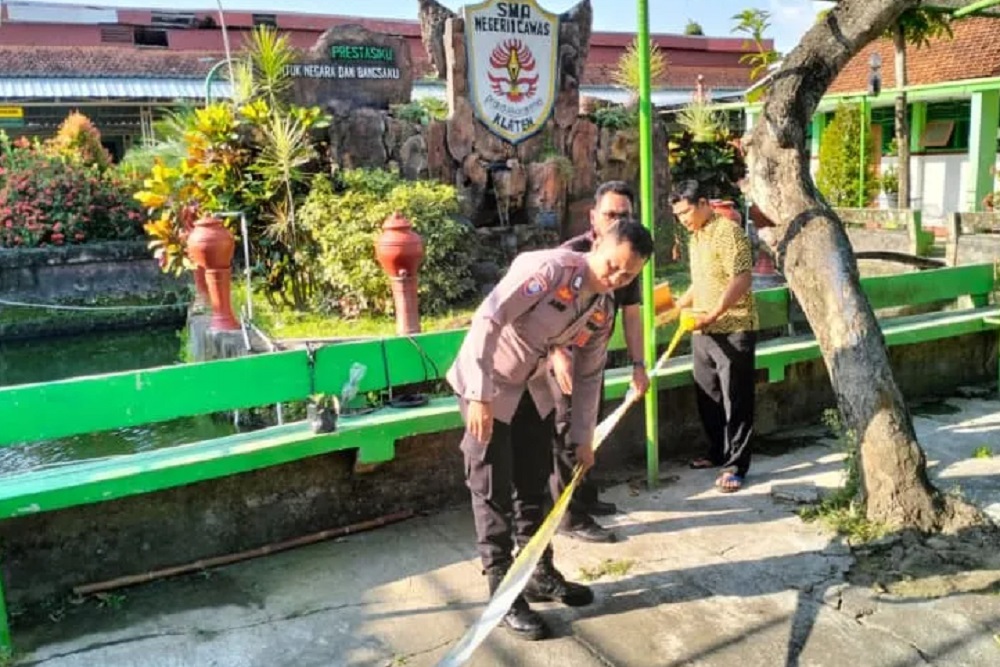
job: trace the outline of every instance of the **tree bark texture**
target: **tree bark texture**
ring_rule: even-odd
[[[895,528],[912,527],[927,531],[953,527],[949,518],[956,508],[932,487],[927,477],[925,455],[917,442],[910,415],[893,376],[881,330],[860,285],[857,263],[841,222],[813,184],[805,151],[806,129],[821,97],[842,68],[863,46],[884,33],[903,11],[918,5],[918,0],[844,0],[815,25],[784,61],[773,82],[764,105],[762,120],[753,130],[748,156],[752,198],[777,225],[775,255],[817,338],[845,424],[856,435],[860,447],[862,479],[868,518]]]
[[[898,162],[897,168],[899,209],[907,209],[911,207],[910,184],[910,150],[907,94],[904,89],[907,84],[907,48],[903,26],[898,20],[893,30],[895,87],[900,91],[895,98],[895,111],[894,115]]]

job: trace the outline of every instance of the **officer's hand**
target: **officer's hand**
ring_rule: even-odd
[[[592,445],[588,443],[586,444],[577,445],[576,450],[576,457],[577,461],[585,471],[592,467],[595,461],[594,451]]]
[[[632,383],[631,381],[632,387],[636,393],[640,396],[644,395],[648,389],[650,384],[650,381],[644,366],[633,366]]]
[[[550,357],[551,357],[552,368],[558,385],[563,394],[572,395],[572,358],[568,351],[564,348],[559,347],[552,350]]]
[[[488,443],[492,437],[493,419],[492,407],[491,403],[470,400],[468,405],[467,416],[467,431],[482,444]]]

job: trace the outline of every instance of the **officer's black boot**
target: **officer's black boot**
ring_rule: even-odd
[[[549,636],[550,632],[549,628],[542,617],[536,612],[531,610],[523,595],[519,595],[500,623],[516,636],[531,641],[539,640]],[[494,568],[486,571],[491,599],[506,573],[504,569]]]
[[[587,586],[567,581],[563,576],[553,565],[551,553],[547,553],[541,560],[525,588],[524,595],[526,599],[533,602],[544,601],[558,601],[570,606],[583,606],[591,603],[594,598],[592,590]]]

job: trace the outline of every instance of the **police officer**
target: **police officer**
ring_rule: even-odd
[[[549,486],[555,502],[571,480],[576,463],[575,449],[567,438],[571,412],[571,397],[573,393],[571,363],[567,354],[558,349],[552,353],[553,386],[556,402],[555,431],[553,442],[554,466]],[[597,238],[618,220],[631,217],[634,206],[634,193],[624,181],[607,181],[598,187],[590,214],[591,230],[566,241],[562,246],[580,252],[587,252],[591,250]],[[599,501],[597,486],[588,476],[579,484],[559,532],[574,538],[590,542],[614,542],[617,538],[615,533],[596,522],[592,515],[612,515],[618,510],[613,504]],[[613,324],[618,308],[622,311],[626,347],[633,369],[632,386],[641,395],[648,389],[649,379],[645,369],[643,343],[643,332],[640,313],[641,295],[640,281],[637,277],[613,292],[614,312],[611,319]]]
[[[593,441],[613,310],[612,291],[634,279],[653,250],[652,238],[646,229],[633,220],[621,220],[612,225],[585,255],[561,248],[523,253],[516,258],[507,273],[478,308],[447,379],[457,394],[466,429],[462,442],[467,486],[470,490],[477,537],[477,545],[492,596],[512,562],[514,543],[523,548],[540,526],[549,491],[546,485],[552,469],[553,398],[548,377],[548,356],[555,347],[571,348],[573,359],[574,408],[567,434],[583,467],[593,465]],[[566,581],[553,564],[550,546],[522,595],[518,597],[501,622],[507,629],[526,639],[540,639],[549,633],[543,618],[529,608],[527,600],[557,600],[572,606],[589,604],[594,596],[588,587]]]

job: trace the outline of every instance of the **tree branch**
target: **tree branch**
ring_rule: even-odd
[[[771,127],[781,147],[790,148],[804,141],[803,133],[826,90],[850,59],[866,44],[882,33],[906,10],[918,5],[920,0],[843,0],[820,21],[813,26],[785,59],[782,66],[773,79],[762,117]]]

